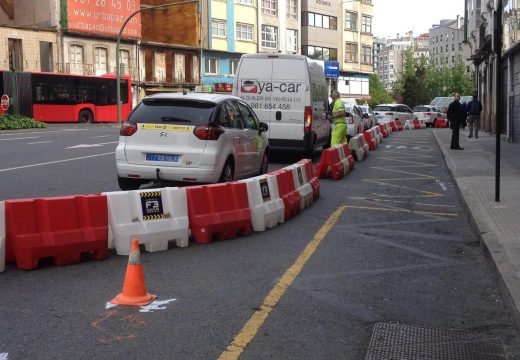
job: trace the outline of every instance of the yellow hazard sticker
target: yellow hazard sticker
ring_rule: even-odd
[[[185,132],[189,132],[193,131],[193,126],[180,125],[164,124],[139,124],[139,129],[144,130],[161,130],[168,131]]]

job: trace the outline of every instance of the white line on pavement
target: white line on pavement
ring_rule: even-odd
[[[0,172],[4,172],[22,169],[41,166],[59,163],[85,159],[90,158],[104,156],[108,155],[112,155],[116,152],[108,152],[110,153],[105,153],[93,155],[79,157],[67,159],[53,161],[22,166],[10,168],[2,169],[0,169]]]
[[[67,147],[64,149],[73,149],[82,148],[97,147],[109,144],[119,143],[119,141],[115,141],[113,142],[100,143],[92,144],[80,144],[73,146]]]
[[[17,140],[32,139],[39,138],[37,137],[25,137],[21,138],[14,138],[4,139],[0,139],[0,141],[8,141]]]
[[[92,139],[97,138],[103,138],[113,136],[111,135],[98,135],[100,136],[95,136],[91,137]]]
[[[63,130],[59,130],[39,131],[20,132],[14,133],[1,133],[0,131],[0,136],[20,135],[37,134],[42,134],[60,132],[68,132],[81,131],[85,131],[89,129],[65,129]]]
[[[53,141],[41,141],[40,142],[36,142],[26,143],[29,145],[38,144],[49,143]]]

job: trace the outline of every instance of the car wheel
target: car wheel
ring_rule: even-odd
[[[316,155],[316,139],[314,139],[311,146],[306,150],[306,157],[310,159],[311,160],[313,160]]]
[[[262,159],[259,175],[262,175],[267,173],[268,171],[269,159],[268,155],[266,151],[265,150]]]
[[[126,191],[135,190],[139,189],[142,182],[138,180],[127,178],[118,177],[118,183],[121,190]]]
[[[81,110],[78,117],[78,123],[84,123],[89,124],[93,123],[93,115],[91,111],[89,110]]]
[[[232,159],[228,159],[225,164],[222,171],[221,175],[218,182],[223,183],[233,181],[234,177],[234,167]]]

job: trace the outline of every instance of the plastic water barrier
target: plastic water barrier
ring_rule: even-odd
[[[251,211],[251,220],[254,231],[264,231],[268,228],[271,228],[285,221],[284,215],[285,209],[283,200],[280,196],[276,176],[267,174],[239,181],[245,183],[247,187],[247,192],[249,207]]]
[[[353,155],[352,155],[348,144],[340,144],[342,145],[338,145],[338,151],[340,158],[341,164],[343,165],[344,171],[344,175],[347,175],[350,171],[354,170],[354,166],[355,162]]]
[[[6,252],[6,262],[16,261],[17,267],[26,270],[37,268],[40,259],[49,257],[53,258],[55,265],[65,265],[79,262],[83,253],[92,253],[96,260],[106,259],[108,248],[108,224],[107,201],[105,195],[79,195],[75,196],[13,200],[5,200]]]
[[[189,242],[189,226],[186,191],[184,188],[169,187],[160,189],[111,192],[103,193],[108,199],[109,222],[117,255],[129,255],[132,238],[138,238],[139,242],[145,245],[145,250],[149,252],[163,251],[167,250],[170,241],[175,241],[177,247],[187,247]]]
[[[404,130],[404,124],[399,120],[395,120],[395,123],[397,127],[398,131],[400,131]]]
[[[4,201],[0,201],[0,273],[4,271],[5,271],[5,243],[6,239],[5,226],[5,206]]]
[[[322,152],[320,160],[316,168],[316,175],[321,178],[332,177],[333,180],[338,180],[344,177],[354,166],[354,160],[352,155],[350,155],[350,151],[347,143],[326,149]]]
[[[313,201],[313,190],[311,184],[308,182],[305,167],[303,164],[296,163],[291,165],[284,168],[292,172],[295,188],[300,194],[300,211],[311,205]]]
[[[377,144],[380,144],[382,140],[383,136],[380,130],[379,126],[375,126],[370,129],[373,133],[373,135],[377,142]]]
[[[441,118],[440,118],[435,121],[435,128],[446,128],[447,126],[447,119]]]
[[[384,124],[389,135],[391,134],[393,130],[390,122],[385,122]]]
[[[300,212],[301,202],[301,195],[297,190],[295,186],[292,171],[283,168],[272,172],[269,174],[276,177],[278,186],[279,194],[282,199],[283,199],[285,211],[284,212],[284,216],[285,220],[292,218]]]
[[[314,173],[314,168],[311,160],[309,159],[303,159],[298,162],[298,164],[304,165],[308,183],[310,183],[313,190],[313,199],[315,202],[318,198],[320,193],[320,184],[319,179]]]
[[[350,150],[354,155],[355,159],[358,161],[363,161],[368,157],[369,151],[369,145],[365,143],[365,138],[363,134],[357,134],[357,135],[351,138],[348,145]]]
[[[386,127],[385,123],[382,123],[378,124],[378,125],[380,129],[380,132],[383,136],[383,138],[389,137],[387,136],[389,135],[387,129],[386,131]]]
[[[197,243],[208,243],[215,237],[219,240],[234,238],[238,235],[250,235],[252,231],[251,211],[249,207],[246,182],[232,182],[226,183],[186,187],[188,206],[189,225],[192,235]]]
[[[373,132],[369,129],[369,130],[364,131],[363,135],[367,144],[368,144],[370,150],[372,151],[376,149],[378,143],[374,136]]]
[[[405,124],[404,125],[404,129],[406,130],[410,130],[414,129],[414,125],[412,121],[410,120],[406,120]]]

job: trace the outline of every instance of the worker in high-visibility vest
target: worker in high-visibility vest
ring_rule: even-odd
[[[347,139],[346,135],[347,131],[347,125],[345,115],[346,115],[345,110],[344,102],[340,98],[339,91],[335,90],[331,92],[332,106],[332,117],[331,121],[333,126],[331,137],[331,146],[334,146],[342,144],[347,143]]]

